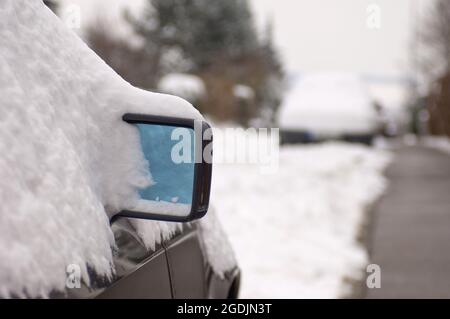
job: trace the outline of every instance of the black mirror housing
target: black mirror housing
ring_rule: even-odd
[[[126,113],[122,119],[130,125],[143,126],[167,127],[174,128],[186,128],[193,132],[193,136],[195,140],[195,161],[192,167],[193,173],[192,184],[192,195],[189,210],[184,214],[174,213],[182,204],[163,203],[168,207],[168,211],[162,213],[157,209],[153,209],[154,205],[144,205],[145,209],[136,209],[136,208],[124,210],[113,217],[122,217],[173,222],[188,222],[199,219],[205,216],[208,210],[211,187],[212,169],[212,144],[213,140],[211,126],[204,121],[180,118]],[[158,197],[157,202],[153,201],[158,207],[161,203]],[[205,160],[205,154],[210,152],[209,156]],[[173,205],[173,211],[170,209]],[[187,185],[188,189],[191,185]]]

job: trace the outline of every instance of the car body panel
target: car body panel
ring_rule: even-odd
[[[114,252],[114,264],[116,271],[114,277],[108,280],[97,276],[91,270],[91,287],[82,284],[81,288],[67,289],[64,294],[55,293],[50,297],[57,298],[95,298],[106,299],[115,298],[126,299],[130,298],[151,299],[155,298],[160,299],[174,298],[179,299],[189,299],[212,298],[224,299],[229,297],[231,292],[239,282],[239,271],[238,267],[222,275],[216,274],[209,265],[199,229],[197,223],[183,224],[183,230],[176,233],[173,238],[160,244],[153,250],[148,249],[135,231],[130,219],[126,218],[116,218],[111,225],[117,246]]]
[[[163,299],[167,299],[172,298],[171,284],[167,265],[167,261],[164,248],[156,253],[150,258],[144,262],[144,264],[128,275],[120,279],[105,289],[95,298],[106,299],[116,298],[127,299],[135,298],[140,299],[154,298]]]
[[[207,294],[206,278],[205,274],[206,264],[205,257],[200,244],[199,234],[196,230],[191,228],[182,235],[177,237],[166,246],[166,251],[173,291],[173,297],[177,299],[200,298],[205,298]]]

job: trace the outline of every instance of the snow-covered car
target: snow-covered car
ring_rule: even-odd
[[[211,153],[212,137],[203,116],[189,103],[178,97],[148,92],[131,86],[113,71],[48,9],[41,0],[5,0],[0,2],[0,71],[0,200],[0,297],[194,298],[217,298],[236,297],[239,289],[239,271],[232,250],[213,210],[208,212],[212,165],[205,154]]]
[[[358,75],[343,73],[319,73],[315,74],[307,74],[301,77],[294,84],[288,93],[281,107],[278,120],[281,134],[281,144],[316,142],[328,139],[338,139],[369,144],[380,129],[380,119],[373,100],[367,90],[362,79]]]

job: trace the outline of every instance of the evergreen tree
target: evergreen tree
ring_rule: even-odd
[[[265,68],[264,81],[260,87],[260,91],[258,95],[262,104],[262,110],[264,119],[270,123],[267,124],[274,124],[277,111],[282,101],[282,96],[284,92],[284,72],[280,57],[275,47],[273,39],[273,26],[272,22],[269,22],[266,27],[265,38],[263,39],[262,50],[263,60],[262,64]]]
[[[185,72],[198,75],[204,80],[208,94],[196,107],[220,120],[235,120],[246,126],[251,118],[260,117],[263,112],[266,120],[272,120],[281,99],[283,74],[280,60],[273,44],[272,27],[268,27],[262,40],[258,37],[247,0],[147,0],[146,5],[140,16],[124,15],[143,42],[143,50],[149,58],[148,63],[153,65],[154,77],[158,78],[168,72]],[[253,89],[255,96],[253,100],[244,102],[236,98],[234,89],[236,85],[245,85]],[[168,57],[172,58],[168,67]]]
[[[209,67],[219,59],[233,59],[256,49],[257,39],[247,1],[241,0],[149,0],[143,16],[136,18],[128,16],[129,20],[137,33],[142,36],[149,48],[163,52],[172,48],[180,50],[184,58],[190,62],[193,70],[202,70]]]
[[[124,79],[134,86],[146,89],[155,89],[160,75],[159,58],[153,56],[154,53],[149,51],[144,48],[133,46],[125,39],[119,37],[115,37],[110,31],[110,23],[105,19],[98,17],[94,24],[90,25],[86,31],[86,39],[89,46],[93,50]]]

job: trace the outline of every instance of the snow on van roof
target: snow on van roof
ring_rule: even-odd
[[[123,114],[129,112],[202,119],[201,115],[187,102],[177,97],[147,92],[133,87],[123,80],[110,68],[50,11],[46,8],[41,0],[3,0],[0,5],[0,64],[1,68],[0,91],[0,200],[0,296],[47,296],[52,290],[65,290],[66,267],[71,264],[80,265],[83,279],[89,285],[88,266],[101,276],[110,277],[114,271],[112,261],[112,248],[115,244],[108,217],[133,203],[137,198],[138,190],[149,184],[150,172],[140,147],[138,130],[120,120]],[[172,235],[180,225],[171,223],[136,221],[135,226],[149,248]]]
[[[303,76],[298,79],[289,91],[280,109],[279,122],[280,128],[292,130],[302,130],[318,134],[366,133],[371,131],[375,128],[377,119],[375,110],[373,106],[373,102],[362,80],[358,75],[347,73],[317,73]]]

